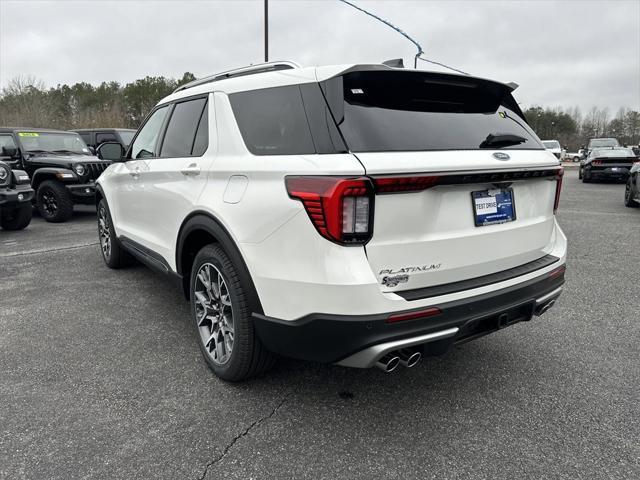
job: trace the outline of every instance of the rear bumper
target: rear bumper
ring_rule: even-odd
[[[560,294],[564,283],[564,264],[552,271],[530,280],[503,289],[464,299],[436,305],[442,311],[439,315],[389,324],[387,320],[390,315],[409,311],[357,316],[314,314],[292,321],[285,321],[254,313],[254,324],[259,337],[269,350],[289,357],[353,367],[368,368],[387,352],[401,348],[420,347],[425,355],[441,353],[451,345],[471,340],[522,321],[529,321],[535,316],[544,313]]]
[[[15,207],[20,206],[23,204],[29,204],[32,200],[34,196],[34,191],[29,184],[24,185],[18,185],[14,188],[11,189],[7,188],[0,188],[0,206],[5,207]]]
[[[629,175],[629,169],[624,167],[617,167],[616,169],[612,168],[594,169],[590,169],[589,172],[594,179],[617,179],[626,180]]]

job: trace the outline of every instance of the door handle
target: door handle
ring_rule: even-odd
[[[182,170],[181,171],[182,174],[186,176],[195,176],[199,175],[201,171],[199,166],[196,164],[191,164],[186,168]]]

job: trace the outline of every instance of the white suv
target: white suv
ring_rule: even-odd
[[[352,367],[378,366],[389,372],[398,365],[413,366],[422,355],[442,353],[451,346],[540,315],[556,301],[564,282],[566,239],[555,219],[563,171],[527,124],[507,85],[469,76],[396,69],[381,65],[350,65],[301,68],[289,63],[271,63],[223,73],[187,84],[160,102],[143,123],[124,158],[110,166],[97,181],[99,232],[103,258],[111,269],[124,266],[134,257],[176,280],[189,298],[204,357],[218,377],[238,381],[270,367],[276,354]],[[99,148],[101,156],[119,160],[121,146],[107,143]]]

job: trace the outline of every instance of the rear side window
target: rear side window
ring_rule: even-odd
[[[278,87],[237,93],[230,95],[230,99],[233,111],[248,150],[255,155],[278,155],[309,154],[316,153],[303,105],[299,86]]]
[[[183,157],[192,156],[196,134],[199,129],[202,116],[207,114],[205,107],[207,102],[206,98],[197,98],[197,99],[181,102],[176,104],[170,119],[164,138],[160,155],[162,157]],[[193,155],[202,155],[206,149],[207,138],[203,138],[203,133],[201,132],[199,140],[198,151],[201,153],[193,153]],[[205,145],[203,149],[203,142]]]
[[[96,144],[99,145],[102,143],[109,141],[113,141],[118,142],[118,140],[115,134],[111,133],[96,133]]]
[[[95,146],[92,141],[90,132],[78,132],[81,137],[85,142],[88,146]]]
[[[352,152],[395,151],[465,150],[485,148],[544,149],[538,138],[526,123],[508,88],[498,83],[468,77],[420,72],[361,71],[349,73],[329,80],[321,84],[334,117],[345,140]]]

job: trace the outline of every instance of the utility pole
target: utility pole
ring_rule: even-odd
[[[265,62],[268,62],[268,7],[268,0],[264,0],[264,54]]]

